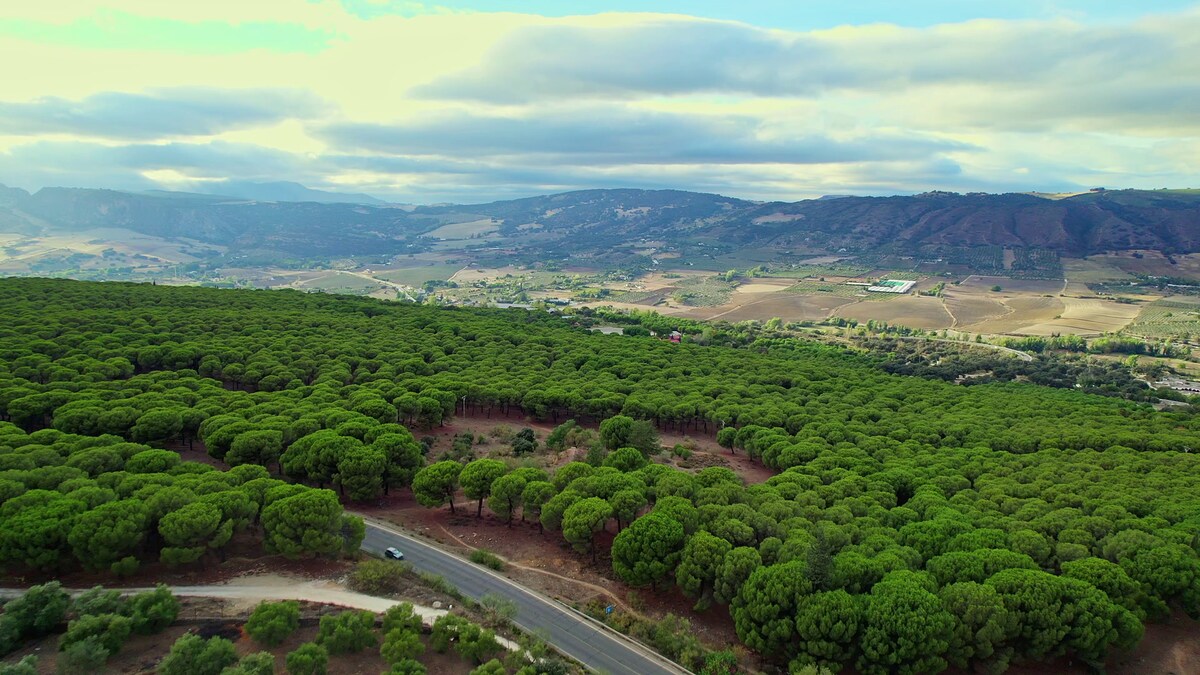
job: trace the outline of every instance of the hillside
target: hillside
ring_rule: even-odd
[[[101,228],[118,228],[165,239],[186,238],[228,249],[230,254],[322,259],[361,255],[387,255],[436,247],[442,250],[506,249],[545,259],[572,255],[615,259],[633,254],[628,248],[640,240],[657,240],[673,246],[718,245],[727,249],[765,247],[854,252],[916,252],[933,247],[995,246],[1052,250],[1062,257],[1076,257],[1103,251],[1149,249],[1177,253],[1200,251],[1200,194],[1184,191],[1111,191],[1051,199],[1025,194],[961,194],[936,192],[912,196],[818,199],[787,203],[758,203],[709,194],[667,190],[592,190],[475,205],[447,205],[406,208],[365,204],[269,201],[180,193],[133,193],[87,189],[45,188],[31,195],[19,190],[0,187],[0,229],[17,233],[77,232]],[[445,224],[494,221],[497,229],[486,238],[449,241],[427,234]]]

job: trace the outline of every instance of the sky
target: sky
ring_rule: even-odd
[[[224,181],[294,181],[316,189],[356,192],[405,203],[478,202],[579,189],[619,187],[686,189],[761,200],[796,200],[830,194],[909,194],[928,190],[1068,192],[1095,187],[1200,187],[1200,2],[1168,0],[908,0],[847,0],[837,3],[794,0],[443,0],[438,4],[401,0],[205,0],[43,0],[6,6],[0,22],[0,183],[32,190],[49,186],[218,191]]]

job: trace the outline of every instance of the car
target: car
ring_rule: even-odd
[[[384,552],[385,557],[397,560],[404,560],[404,554],[396,548],[392,547],[388,547]]]

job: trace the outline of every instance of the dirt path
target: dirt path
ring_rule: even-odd
[[[263,601],[297,600],[382,613],[402,601],[369,595],[347,590],[340,584],[326,580],[310,580],[302,578],[275,574],[241,576],[222,584],[187,586],[170,586],[173,593],[179,596],[216,598],[235,601],[231,605],[236,611],[249,611]],[[449,613],[447,609],[438,609],[413,604],[413,609],[425,625],[431,626],[436,619]],[[6,589],[0,589],[0,597],[15,597],[23,593],[25,589]],[[520,649],[516,643],[498,636],[497,640],[509,650]],[[149,588],[120,588],[121,592],[127,594],[153,590]],[[70,594],[82,593],[84,589],[66,589]]]

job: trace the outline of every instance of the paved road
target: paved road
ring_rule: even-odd
[[[368,522],[362,548],[369,552],[378,554],[391,545],[403,552],[406,559],[416,570],[440,574],[467,596],[477,599],[490,592],[509,599],[517,605],[517,613],[513,623],[528,632],[541,631],[558,650],[596,672],[612,675],[686,675],[689,671],[638,645],[600,624],[593,622],[554,600],[536,593],[489,570],[414,538],[372,522]]]

